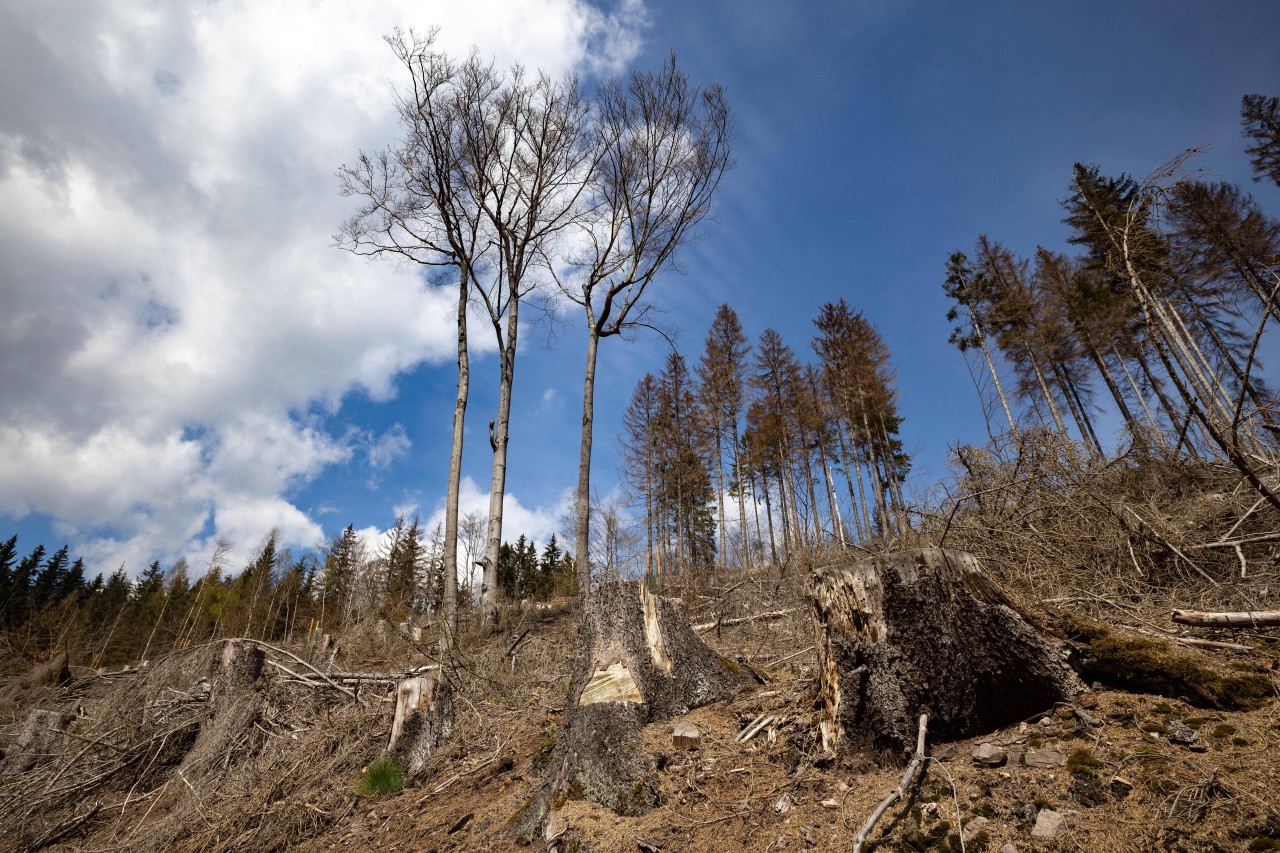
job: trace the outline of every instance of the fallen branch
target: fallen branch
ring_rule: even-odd
[[[730,626],[758,621],[774,620],[782,618],[794,612],[798,608],[789,608],[782,610],[774,611],[755,615],[718,620],[699,624],[692,626],[694,631],[702,633],[721,627]]]
[[[1224,612],[1205,612],[1181,610],[1172,611],[1172,621],[1176,623],[1204,627],[1273,627],[1280,626],[1280,611]]]
[[[908,791],[917,783],[925,761],[925,747],[928,718],[928,714],[920,714],[916,750],[897,786],[879,804],[855,837],[852,849],[854,853],[862,853],[868,836],[883,815],[893,803],[900,799],[904,799]]]
[[[268,650],[288,657],[305,667],[333,688],[358,701],[357,693],[339,684],[330,677],[300,657],[286,650],[259,640],[248,638],[235,638],[227,642],[249,642]]]
[[[776,717],[775,715],[762,714],[735,737],[734,743],[746,743],[754,737],[768,725],[775,721]]]

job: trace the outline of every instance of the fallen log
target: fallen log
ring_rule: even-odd
[[[1280,611],[1210,612],[1191,611],[1174,609],[1171,618],[1174,623],[1202,627],[1237,627],[1241,628],[1260,627],[1280,627]]]
[[[646,724],[685,715],[688,711],[724,697],[746,678],[740,665],[721,657],[704,644],[691,628],[683,601],[654,595],[641,582],[623,581],[592,585],[583,606],[577,646],[580,655],[567,697],[567,711],[548,763],[549,781],[513,822],[517,834],[535,838],[550,810],[571,798],[589,799],[622,814],[642,814],[659,803],[659,782],[645,760],[641,731]]]
[[[981,570],[972,554],[922,548],[814,570],[808,577],[806,591],[814,624],[819,661],[820,729],[824,750],[839,751],[843,742],[859,748],[908,754],[915,740],[917,715],[928,713],[938,739],[957,739],[987,732],[1029,717],[1077,694],[1084,687],[1066,662],[1066,647],[1041,635]]]

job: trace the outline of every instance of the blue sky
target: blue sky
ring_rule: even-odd
[[[1237,109],[1243,92],[1280,93],[1280,6],[1272,2],[898,3],[628,2],[590,5],[580,0],[346,3],[274,0],[193,4],[29,2],[0,9],[0,350],[0,534],[18,533],[23,545],[69,543],[99,570],[208,555],[214,536],[230,537],[241,560],[274,525],[294,547],[308,547],[349,523],[374,533],[401,511],[439,515],[455,380],[447,294],[422,289],[412,270],[354,259],[330,247],[330,236],[348,209],[332,174],[343,161],[392,141],[391,87],[399,82],[380,36],[395,26],[440,27],[445,46],[593,77],[657,66],[670,50],[695,80],[723,82],[736,117],[735,168],[724,180],[714,220],[653,290],[686,355],[695,360],[715,307],[730,301],[753,339],[768,325],[805,353],[820,304],[843,296],[878,325],[893,353],[918,491],[944,476],[947,445],[986,437],[966,366],[950,347],[941,284],[946,256],[985,233],[1022,253],[1065,244],[1058,202],[1076,160],[1139,174],[1190,146],[1210,146],[1197,163],[1218,179],[1249,183]],[[575,479],[584,332],[573,313],[523,329],[512,425],[507,533],[545,540]],[[595,483],[604,496],[616,487],[613,446],[620,414],[638,377],[661,366],[667,344],[654,335],[604,345],[598,390]],[[463,508],[486,504],[490,459],[484,431],[495,407],[497,368],[490,344],[474,362]],[[1268,212],[1280,216],[1280,190],[1248,184]]]

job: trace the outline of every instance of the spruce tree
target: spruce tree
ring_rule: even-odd
[[[1264,177],[1269,178],[1280,187],[1280,97],[1255,94],[1245,94],[1242,99],[1241,114],[1244,135],[1255,143],[1246,149],[1256,174],[1254,180],[1259,181]]]

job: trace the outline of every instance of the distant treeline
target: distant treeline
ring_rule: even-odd
[[[439,610],[443,589],[443,537],[439,526],[428,535],[418,519],[399,518],[379,545],[373,548],[349,525],[321,551],[296,554],[280,546],[278,531],[270,532],[254,557],[238,573],[226,570],[230,543],[220,540],[203,570],[194,571],[185,557],[166,568],[154,560],[135,581],[122,565],[106,577],[99,572],[89,581],[84,558],[72,559],[67,545],[52,553],[41,544],[22,557],[16,534],[0,544],[0,638],[11,662],[27,659],[47,649],[68,647],[77,663],[101,668],[135,663],[169,651],[225,637],[249,636],[269,641],[301,639],[310,631],[340,633],[360,622],[381,619],[399,623]],[[507,600],[538,599],[573,593],[573,557],[560,549],[554,534],[541,552],[524,537],[501,548],[499,585]],[[460,585],[461,606],[471,607],[472,591],[465,577]]]

